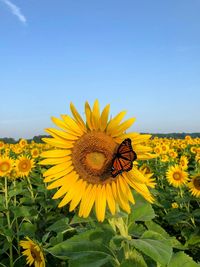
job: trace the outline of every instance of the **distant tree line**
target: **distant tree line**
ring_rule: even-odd
[[[192,137],[192,138],[196,138],[199,137],[200,139],[200,133],[184,133],[185,132],[181,133],[149,133],[153,136],[152,137],[166,138],[183,139],[188,135]],[[42,138],[47,137],[51,137],[48,135],[37,135],[39,136],[35,136],[31,139],[27,139],[27,140],[29,144],[32,140],[36,143],[43,143]],[[16,140],[16,139],[8,137],[3,137],[5,138],[0,138],[0,141],[3,141],[5,143],[13,144],[17,143],[20,139]],[[144,133],[142,134],[146,134],[148,133]]]

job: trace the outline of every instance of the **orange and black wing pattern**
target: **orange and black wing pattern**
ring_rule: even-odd
[[[112,164],[111,174],[113,178],[117,176],[119,174],[125,171],[127,172],[131,170],[133,166],[133,161],[137,159],[137,156],[135,152],[133,151],[130,138],[126,138],[119,146],[117,152],[113,159]]]

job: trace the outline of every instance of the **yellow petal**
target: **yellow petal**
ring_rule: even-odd
[[[72,135],[63,131],[57,130],[58,129],[49,128],[44,130],[48,133],[49,133],[49,134],[57,139],[60,139],[62,142],[63,138],[65,142],[65,138],[67,140],[73,140],[73,141],[78,139],[80,137],[73,135]]]
[[[130,213],[130,205],[129,205],[127,196],[123,194],[123,192],[120,186],[120,184],[118,178],[116,182],[117,192],[117,197],[119,204],[123,210],[124,210],[128,213]]]
[[[114,128],[115,129],[116,129],[121,121],[124,117],[126,115],[126,111],[123,111],[118,114],[112,119],[110,121],[108,124],[106,131],[108,134],[112,132]]]
[[[46,177],[45,176],[44,182],[51,182],[57,180],[57,179],[62,177],[66,175],[71,172],[74,168],[75,167],[71,166],[66,169],[62,171],[52,175],[50,175]]]
[[[66,205],[72,200],[75,193],[75,191],[73,187],[71,188],[70,189],[66,194],[62,200],[59,204],[58,207],[60,208]]]
[[[133,148],[133,150],[137,153],[135,154],[140,153],[145,153],[153,151],[152,150],[152,148],[148,146],[139,145],[135,145]]]
[[[64,157],[70,155],[71,155],[72,151],[70,150],[47,150],[49,151],[45,151],[41,153],[41,157],[54,158],[59,157],[57,158],[61,157]]]
[[[89,215],[93,206],[96,196],[97,185],[93,185],[91,189],[90,193],[86,199],[85,197],[85,202],[83,204],[83,218],[87,218]]]
[[[103,131],[106,129],[108,120],[109,113],[110,107],[109,103],[104,109],[102,112],[100,119],[100,130]]]
[[[94,129],[92,121],[92,112],[90,107],[87,101],[85,104],[85,108],[86,122],[89,129],[92,130]]]
[[[87,131],[86,128],[85,124],[82,118],[76,109],[72,102],[70,104],[70,108],[73,115],[76,121],[82,129],[85,133]]]
[[[133,204],[135,204],[135,202],[131,191],[126,181],[123,177],[124,176],[119,175],[118,181],[119,183],[119,185],[124,196],[127,196],[129,201]]]
[[[132,170],[128,171],[130,172],[124,173],[123,172],[123,176],[127,176],[128,178],[133,180],[135,182],[143,184],[145,183],[146,179],[142,172],[140,172],[137,168],[133,167]]]
[[[72,161],[67,161],[69,162],[62,163],[57,165],[53,167],[52,167],[46,171],[45,171],[43,175],[44,177],[58,173],[65,170],[66,169],[70,166],[72,165]]]
[[[79,210],[79,214],[78,214],[81,218],[83,215],[83,211],[84,211],[83,207],[84,208],[85,201],[88,197],[89,198],[90,193],[92,189],[92,184],[87,184],[87,186],[83,195],[80,205]]]
[[[75,145],[73,145],[74,142],[63,140],[65,141],[61,141],[54,138],[42,138],[43,141],[53,146],[60,148],[71,148]]]
[[[103,185],[98,185],[96,192],[97,193],[96,195],[95,206],[96,214],[98,221],[103,222],[105,217],[106,201],[106,196],[105,185],[101,186]]]
[[[111,136],[115,137],[122,134],[122,133],[132,126],[132,125],[135,121],[135,118],[131,118],[127,120],[115,128],[111,131],[110,132]]]
[[[110,209],[112,215],[114,215],[116,211],[115,199],[114,198],[110,184],[106,184],[106,197],[109,209]]]
[[[150,139],[151,135],[146,134],[132,133],[125,133],[127,134],[123,134],[119,136],[118,136],[122,141],[127,138],[130,138],[132,142],[132,146],[145,142]]]
[[[84,133],[83,131],[76,122],[76,121],[72,119],[69,115],[61,115],[61,116],[68,128],[68,129],[73,131],[78,135],[80,136],[81,135]]]
[[[153,203],[154,200],[146,185],[144,184],[139,183],[135,182],[134,181],[133,179],[129,179],[128,175],[127,177],[126,175],[125,178],[128,184],[133,188],[147,200],[151,203]]]
[[[47,187],[48,190],[60,187],[61,186],[64,184],[67,178],[67,175],[53,182],[49,185]]]
[[[52,165],[59,164],[72,160],[71,156],[65,156],[67,157],[57,158],[51,158],[45,159],[39,162],[38,164],[43,165]]]
[[[51,120],[60,128],[64,130],[68,133],[73,134],[76,136],[78,135],[75,133],[70,129],[69,128],[63,121],[57,118],[53,117],[51,117]]]
[[[72,187],[76,190],[75,188],[76,188],[75,182],[76,182],[79,176],[77,176],[79,175],[74,173],[70,175],[68,175],[68,176],[61,188],[56,192],[52,198],[54,199],[58,199],[59,198],[68,192]]]
[[[76,185],[76,188],[75,193],[72,200],[71,199],[69,211],[71,212],[72,211],[76,208],[83,196],[85,192],[86,185],[87,185],[86,181],[84,181],[81,179],[80,178]]]
[[[93,125],[95,130],[98,130],[100,125],[100,109],[98,100],[95,100],[92,113],[92,119]]]

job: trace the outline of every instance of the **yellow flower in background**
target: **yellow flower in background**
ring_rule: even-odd
[[[161,146],[157,145],[159,146],[157,146],[154,148],[154,152],[159,155],[162,153],[162,149]]]
[[[156,184],[156,182],[155,178],[151,177],[155,174],[153,172],[152,174],[150,167],[144,164],[145,165],[142,165],[139,169],[143,174],[145,178],[146,178],[145,183],[148,187],[155,188]]]
[[[47,188],[50,189],[61,187],[52,198],[57,199],[63,197],[58,207],[63,207],[70,202],[70,212],[79,206],[79,211],[78,215],[85,218],[88,217],[94,205],[96,213],[98,221],[103,221],[105,217],[105,213],[107,205],[112,215],[115,215],[117,205],[130,214],[130,202],[134,204],[134,199],[130,187],[134,189],[150,202],[154,200],[145,183],[145,177],[138,169],[134,167],[128,172],[124,172],[113,178],[111,174],[111,168],[114,156],[120,144],[127,138],[131,139],[133,149],[137,155],[137,160],[147,160],[154,156],[150,153],[153,149],[143,144],[150,138],[150,135],[141,135],[137,133],[124,133],[134,123],[135,119],[131,118],[121,123],[126,113],[124,110],[108,121],[110,105],[105,106],[101,114],[98,101],[96,100],[92,109],[86,101],[85,106],[86,124],[72,103],[70,106],[73,118],[68,115],[61,115],[61,120],[53,117],[52,120],[62,130],[50,129],[45,130],[54,138],[43,138],[44,141],[54,147],[52,150],[46,151],[41,154],[45,159],[40,162],[40,164],[47,165],[55,165],[44,173],[44,182],[51,183]]]
[[[34,159],[35,158],[39,157],[40,154],[39,149],[35,148],[34,147],[31,151],[31,155]]]
[[[43,252],[41,247],[35,242],[28,237],[26,237],[26,240],[24,240],[20,241],[20,246],[25,250],[21,253],[25,256],[26,256],[26,264],[30,266],[34,264],[35,267],[45,267],[45,260]]]
[[[168,162],[169,160],[169,159],[168,155],[164,154],[162,155],[161,156],[161,160],[160,158],[161,162]]]
[[[190,150],[192,153],[196,153],[196,149],[198,149],[194,146],[193,145],[190,149]]]
[[[169,156],[174,159],[175,158],[179,155],[177,153],[174,149],[170,149],[168,152]]]
[[[180,157],[179,164],[182,169],[185,170],[188,168],[188,158],[187,157],[183,155],[183,156]]]
[[[186,171],[182,170],[182,168],[180,166],[176,165],[174,166],[169,167],[167,172],[166,175],[167,179],[169,183],[170,184],[175,187],[179,187],[185,185],[187,183],[188,179],[188,173]]]
[[[0,150],[4,149],[5,145],[3,141],[0,141]]]
[[[192,195],[196,197],[200,197],[200,173],[192,177],[192,179],[188,184],[189,189]]]
[[[27,146],[27,140],[23,139],[22,138],[19,142],[19,146],[22,148],[25,148],[23,147]]]
[[[8,175],[12,169],[14,161],[10,157],[6,156],[4,157],[0,157],[0,177],[4,177]]]
[[[161,147],[161,153],[166,154],[169,150],[169,146],[165,144],[164,143]]]
[[[16,160],[16,164],[15,162],[17,172],[20,177],[24,177],[28,176],[31,171],[35,165],[34,160],[29,158],[28,156],[18,156],[20,157]]]
[[[174,202],[172,204],[172,208],[175,209],[177,209],[179,207],[178,203]]]

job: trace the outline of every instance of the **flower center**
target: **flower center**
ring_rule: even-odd
[[[194,183],[193,181],[194,187],[198,190],[200,190],[200,176],[198,176],[194,178]]]
[[[174,180],[181,180],[181,176],[179,172],[175,172],[173,175]]]
[[[9,163],[5,162],[4,162],[0,165],[0,169],[3,173],[4,172],[8,171],[10,167]]]
[[[19,166],[19,170],[22,171],[28,171],[30,168],[30,162],[26,160],[25,160],[21,162],[20,162]]]
[[[113,157],[116,152],[118,145],[111,136],[106,135],[104,132],[97,132],[93,131],[85,134],[78,139],[74,146],[72,150],[72,159],[75,170],[83,180],[93,184],[106,183],[113,179],[111,176],[111,168]]]
[[[96,170],[100,170],[103,166],[106,159],[104,154],[103,153],[95,152],[91,152],[86,155],[86,162],[92,169]]]

